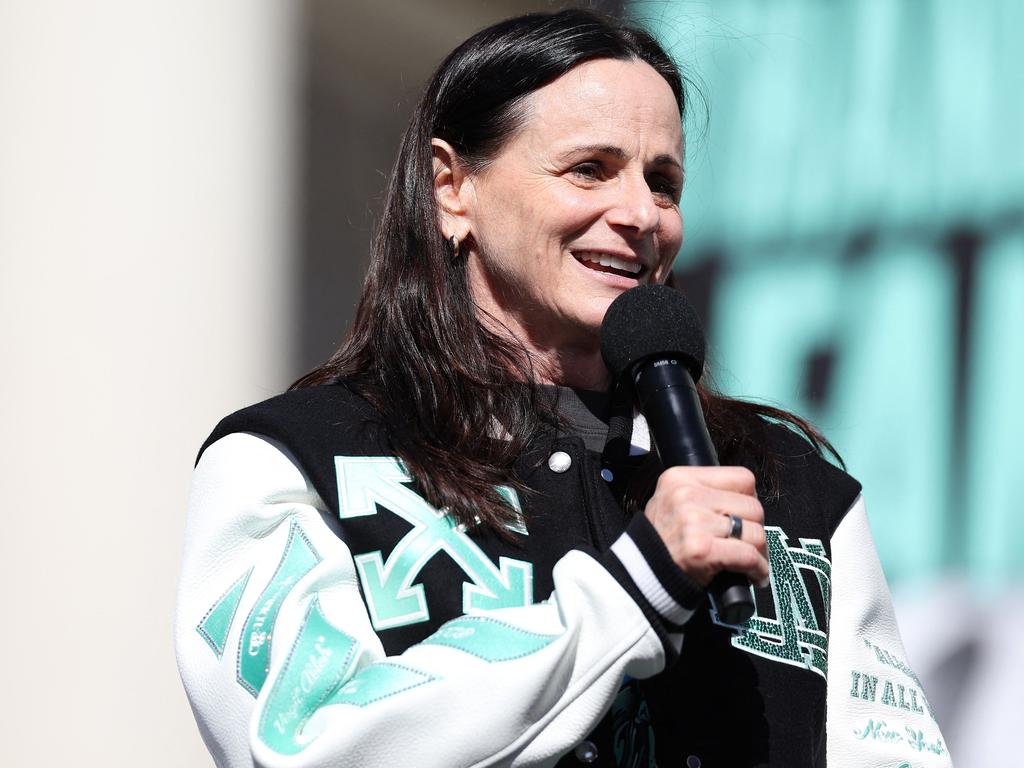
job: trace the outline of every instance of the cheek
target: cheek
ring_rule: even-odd
[[[516,264],[533,270],[558,268],[563,248],[601,217],[603,209],[599,195],[564,184],[555,179],[545,179],[535,182],[527,181],[518,185],[503,185],[489,189],[488,204],[480,210],[476,223],[476,236],[485,253],[497,260],[515,259]],[[505,265],[505,270],[514,269],[515,265]]]
[[[547,194],[539,195],[531,202],[532,218],[530,224],[531,230],[540,238],[550,240],[569,241],[601,217],[603,210],[602,202],[597,195],[569,186],[561,186],[560,188],[547,190]]]
[[[681,247],[683,238],[683,223],[681,215],[677,213],[664,215],[658,235],[658,244],[660,264],[659,271],[659,282],[664,282],[671,270],[672,265]]]
[[[515,198],[510,198],[510,203],[503,206],[490,206],[479,213],[472,224],[473,233],[484,259],[499,266],[506,261],[512,261],[521,244],[525,233],[522,224],[524,213],[519,205],[514,204]]]
[[[487,207],[478,222],[484,239],[504,249],[510,248],[517,251],[530,244],[547,238],[567,209],[573,207],[571,202],[538,184],[504,188],[494,195],[492,204]]]

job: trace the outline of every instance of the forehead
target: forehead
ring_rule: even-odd
[[[527,103],[528,116],[523,126],[523,139],[560,149],[566,143],[615,141],[621,145],[642,144],[653,152],[682,155],[682,126],[674,95],[667,81],[648,64],[637,60],[598,59],[581,64],[532,94]]]

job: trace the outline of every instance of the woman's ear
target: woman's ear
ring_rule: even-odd
[[[464,242],[471,231],[469,199],[472,192],[472,186],[464,165],[450,144],[442,139],[435,138],[431,140],[433,156],[433,190],[438,209],[442,233],[446,241],[453,236]]]

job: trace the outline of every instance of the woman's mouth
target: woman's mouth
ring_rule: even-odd
[[[626,260],[606,253],[586,251],[572,253],[578,261],[586,267],[595,271],[607,273],[629,278],[638,279],[646,272],[646,267],[639,262]]]

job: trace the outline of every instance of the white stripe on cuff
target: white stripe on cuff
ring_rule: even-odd
[[[636,544],[625,531],[611,546],[611,550],[620,561],[644,596],[659,614],[673,624],[682,626],[694,612],[680,605],[669,593],[661,583]]]

